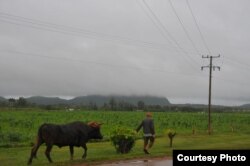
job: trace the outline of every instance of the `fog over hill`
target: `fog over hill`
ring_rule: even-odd
[[[59,98],[60,97],[48,97],[38,96],[35,96],[31,97],[25,99],[30,103],[33,103],[39,105],[54,105],[63,104],[67,104],[67,100]]]
[[[112,98],[114,99],[116,103],[120,103],[121,102],[130,104],[135,105],[137,105],[139,101],[143,101],[145,105],[153,105],[168,106],[168,105],[180,107],[204,108],[207,107],[207,104],[189,103],[184,104],[180,103],[171,103],[166,97],[150,96],[139,96],[133,95],[129,96],[121,95],[90,95],[86,96],[80,96],[72,98],[60,97],[51,97],[39,96],[25,97],[28,103],[39,105],[61,105],[59,104],[66,105],[78,106],[81,105],[89,105],[90,103],[95,104],[99,107],[103,106],[105,104],[109,104],[109,103]],[[224,107],[246,108],[250,108],[250,104],[245,104],[236,106],[232,106],[218,105],[213,104],[212,103],[213,107],[219,108]],[[8,102],[8,99],[14,97],[1,97],[0,95],[0,102]],[[13,98],[17,99],[20,97],[15,97]]]
[[[158,105],[163,106],[168,105],[171,103],[165,97],[147,96],[108,96],[94,95],[90,95],[88,96],[82,96],[76,97],[72,99],[66,100],[68,99],[62,99],[58,97],[49,97],[35,96],[27,98],[25,99],[30,103],[34,103],[38,105],[55,105],[60,104],[79,105],[87,105],[91,102],[96,104],[98,106],[103,106],[105,102],[107,105],[112,98],[115,99],[116,102],[124,102],[129,103],[135,105],[140,101],[142,101],[147,105]]]

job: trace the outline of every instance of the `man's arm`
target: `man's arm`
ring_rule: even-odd
[[[154,135],[155,135],[154,121],[152,119],[150,126],[151,134]]]
[[[140,125],[137,127],[136,131],[139,132],[139,131],[143,125],[143,120]]]

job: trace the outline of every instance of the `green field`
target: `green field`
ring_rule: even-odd
[[[93,121],[103,122],[102,133],[105,137],[104,142],[88,143],[89,150],[86,162],[90,163],[95,162],[101,162],[104,160],[125,159],[130,158],[144,157],[142,150],[142,139],[137,140],[135,147],[130,154],[122,155],[116,154],[114,147],[108,141],[110,132],[117,126],[125,126],[134,130],[140,122],[145,116],[145,112],[88,111],[81,110],[79,111],[50,111],[27,109],[14,110],[0,110],[0,161],[1,165],[25,165],[29,156],[31,145],[36,137],[38,127],[44,123],[54,123],[61,124],[78,120],[86,122]],[[178,112],[155,112],[153,115],[157,136],[157,140],[150,156],[148,157],[161,156],[171,156],[172,149],[168,146],[169,142],[164,133],[167,129],[173,129],[177,131],[177,135],[174,141],[174,149],[250,149],[250,112],[236,112],[212,113],[212,124],[213,132],[211,136],[207,135],[207,114],[203,112],[190,113]],[[80,157],[83,151],[81,148],[76,148],[75,157],[75,161],[69,161],[69,148],[61,148],[53,147],[52,156],[56,164],[62,165],[63,162],[66,165],[81,162]],[[44,155],[44,146],[42,146],[38,153],[38,160],[34,160],[34,165],[43,165],[48,163]],[[141,134],[138,134],[138,138],[141,138]],[[195,134],[192,133],[195,129]]]
[[[146,114],[143,112],[132,112],[100,111],[75,111],[71,112],[67,111],[56,111],[32,110],[4,110],[0,111],[0,146],[5,146],[30,145],[36,136],[38,127],[44,123],[51,123],[62,124],[78,120],[86,122],[92,121],[96,121],[104,123],[102,127],[102,132],[105,138],[105,140],[109,138],[109,135],[115,126],[124,126],[133,129],[137,127]],[[207,114],[202,112],[193,113],[175,112],[157,112],[153,114],[157,136],[162,136],[167,129],[175,129],[178,134],[192,133],[194,128],[197,134],[205,134],[207,131]],[[231,133],[229,132],[250,134],[250,112],[240,113],[212,113],[212,127],[214,133]]]

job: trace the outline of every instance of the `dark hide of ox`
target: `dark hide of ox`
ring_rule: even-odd
[[[87,150],[86,143],[91,139],[101,139],[103,138],[100,132],[100,124],[93,122],[86,124],[82,122],[74,122],[67,124],[63,125],[49,124],[45,124],[41,125],[38,131],[37,141],[36,142],[31,151],[31,154],[28,163],[29,166],[32,162],[32,158],[36,158],[36,154],[41,144],[45,143],[47,147],[45,153],[46,156],[49,162],[52,162],[50,155],[51,150],[53,145],[57,145],[58,147],[69,146],[70,150],[71,158],[72,161],[74,151],[73,147],[75,146],[79,147],[83,147],[84,151],[82,158],[86,158],[87,154]]]

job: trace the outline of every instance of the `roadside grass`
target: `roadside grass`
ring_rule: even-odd
[[[166,157],[171,157],[173,149],[235,149],[250,149],[250,134],[229,133],[225,134],[213,134],[212,135],[202,134],[193,135],[189,134],[178,134],[174,139],[172,148],[169,147],[169,141],[167,137],[163,137],[157,138],[155,143],[152,149],[150,149],[150,155],[145,155],[142,150],[143,144],[142,139],[136,141],[136,144],[131,153],[127,154],[117,154],[114,148],[110,142],[106,142],[88,143],[88,155],[86,160],[82,160],[81,157],[83,153],[83,149],[75,147],[74,160],[70,162],[69,148],[67,147],[59,148],[54,146],[51,153],[52,160],[55,162],[53,164],[49,164],[44,154],[45,146],[41,146],[37,154],[38,159],[34,159],[32,165],[37,166],[42,166],[75,165],[84,164],[91,165],[109,162],[119,160],[125,160],[139,158]],[[17,147],[13,148],[0,148],[0,165],[3,166],[17,166],[27,165],[27,161],[29,157],[30,153],[31,147]]]

